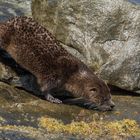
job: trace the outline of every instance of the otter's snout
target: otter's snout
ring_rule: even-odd
[[[110,101],[98,107],[99,110],[102,111],[112,111],[115,106],[115,104],[111,99]]]
[[[114,102],[112,100],[108,100],[110,101],[103,103],[105,104],[99,105],[95,104],[97,103],[89,102],[84,104],[84,105],[88,106],[89,109],[92,109],[102,111],[112,111],[115,106]]]

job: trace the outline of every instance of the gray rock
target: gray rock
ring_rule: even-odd
[[[27,16],[31,16],[31,0],[0,0],[0,21],[3,21],[15,16],[21,16],[25,15]]]
[[[67,50],[74,49],[79,52],[82,57],[76,56],[83,60],[87,64],[93,68],[103,79],[108,81],[109,84],[114,85],[123,89],[129,90],[135,92],[140,92],[140,29],[140,5],[135,5],[125,0],[118,0],[120,1],[112,0],[99,0],[84,0],[86,1],[81,0],[77,1],[73,0],[43,0],[45,1],[37,0],[32,0],[32,11],[33,17],[43,25],[58,38],[57,39],[71,48]],[[76,55],[72,51],[69,51]]]

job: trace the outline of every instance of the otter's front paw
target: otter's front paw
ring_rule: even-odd
[[[46,97],[46,100],[50,102],[59,104],[63,102],[62,101],[58,99],[53,97],[51,94],[48,94],[44,97]]]

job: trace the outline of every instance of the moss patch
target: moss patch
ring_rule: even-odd
[[[126,119],[118,121],[108,122],[98,121],[94,121],[94,120],[88,123],[84,122],[85,121],[76,122],[72,122],[69,124],[64,124],[62,121],[51,118],[45,117],[43,117],[39,119],[39,125],[42,127],[47,129],[49,133],[50,132],[57,133],[57,132],[62,133],[66,133],[74,135],[88,136],[92,137],[93,136],[123,136],[127,137],[132,136],[136,136],[136,137],[140,136],[140,128],[136,121],[134,120]]]

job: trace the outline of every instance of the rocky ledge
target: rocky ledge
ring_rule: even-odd
[[[112,112],[105,112],[103,113],[85,109],[77,106],[72,106],[61,104],[53,104],[39,98],[21,89],[14,88],[0,81],[0,105],[1,103],[0,112],[0,138],[15,140],[21,139],[30,140],[38,140],[38,139],[42,140],[47,139],[45,140],[57,139],[55,140],[62,139],[78,139],[76,140],[85,139],[102,139],[102,138],[106,139],[111,138],[122,139],[126,139],[130,138],[135,139],[140,139],[140,128],[139,124],[140,122],[139,113],[140,115],[139,108],[139,104],[140,97],[120,96],[112,96],[116,102],[117,108]]]

